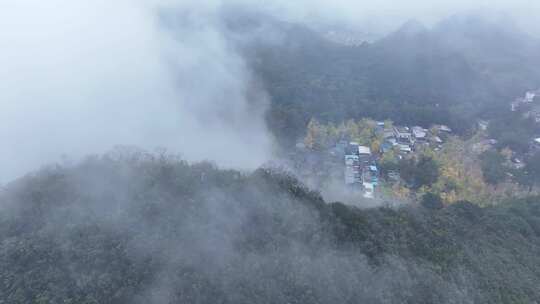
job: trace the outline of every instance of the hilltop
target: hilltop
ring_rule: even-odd
[[[531,303],[540,297],[537,283],[540,279],[540,198],[532,198],[483,209],[466,202],[460,202],[442,209],[415,206],[361,210],[338,203],[328,203],[286,173],[270,169],[261,169],[251,173],[221,170],[208,163],[190,164],[171,156],[122,151],[88,159],[79,165],[49,167],[8,185],[0,194],[1,209],[0,220],[0,298],[7,303],[38,303],[57,302],[70,303],[271,303],[275,302],[306,303]]]

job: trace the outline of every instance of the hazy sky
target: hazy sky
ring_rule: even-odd
[[[376,1],[358,0],[297,0],[293,1],[281,0],[266,1],[262,0],[244,0],[249,3],[260,2],[269,10],[281,16],[287,16],[292,19],[300,20],[345,23],[359,28],[385,32],[394,29],[407,20],[413,18],[418,19],[429,25],[454,14],[470,11],[477,11],[492,14],[507,14],[515,18],[519,24],[537,34],[540,34],[540,20],[537,15],[540,10],[540,1],[532,0],[399,0],[380,0]]]
[[[398,1],[308,0],[102,0],[0,0],[0,174],[0,182],[37,168],[41,164],[57,160],[63,155],[76,159],[85,154],[103,152],[115,145],[135,145],[150,149],[160,146],[180,153],[190,160],[212,159],[222,166],[254,168],[269,158],[272,146],[264,121],[266,93],[253,85],[250,73],[241,57],[225,39],[216,16],[220,6],[234,4],[257,9],[297,21],[347,22],[358,27],[369,26],[369,30],[387,30],[410,18],[417,18],[430,22],[463,10],[485,9],[505,12],[519,17],[521,23],[530,27],[537,23],[540,1],[515,0],[467,1]],[[158,12],[165,10],[179,15],[181,23],[175,25],[173,30],[162,27]]]

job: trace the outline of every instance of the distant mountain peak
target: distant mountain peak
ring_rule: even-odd
[[[430,34],[431,30],[419,21],[414,19],[405,22],[405,23],[395,31],[391,33],[384,38],[379,41],[380,43],[393,45],[397,43],[409,45],[410,44],[415,45],[424,41],[431,36]]]
[[[516,24],[515,20],[512,17],[505,14],[483,14],[475,12],[470,12],[466,13],[456,14],[448,18],[441,21],[435,28],[439,31],[453,31],[470,32],[470,31],[483,33],[488,32],[505,32],[514,35],[521,32]]]
[[[406,35],[415,35],[422,34],[428,32],[428,28],[421,22],[415,19],[410,19],[401,26],[396,32],[397,34]]]

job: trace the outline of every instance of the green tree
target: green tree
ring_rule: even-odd
[[[437,182],[439,175],[439,167],[435,160],[431,157],[426,156],[422,155],[418,160],[414,159],[410,159],[402,160],[399,165],[399,168],[401,176],[407,183],[410,187],[414,189],[418,189],[424,186],[430,186]]]
[[[348,120],[345,125],[344,128],[345,132],[350,140],[354,140],[360,136],[360,131],[359,127],[355,122],[354,120]]]
[[[444,208],[444,205],[441,196],[437,194],[430,192],[428,192],[423,195],[421,203],[423,207],[428,208],[426,209],[436,210]]]
[[[507,169],[504,165],[505,157],[498,152],[493,150],[491,150],[483,153],[480,158],[481,162],[481,167],[484,179],[487,183],[492,185],[496,185],[504,181],[507,173]]]
[[[525,167],[525,169],[524,169],[515,169],[511,171],[513,178],[514,182],[515,182],[522,186],[527,188],[530,193],[535,183],[534,182],[530,177]]]
[[[439,175],[439,167],[435,160],[431,157],[421,156],[418,162],[417,167],[417,174],[418,172],[417,181],[417,187],[427,186],[431,186],[433,184],[437,182]]]
[[[308,124],[306,136],[304,140],[304,143],[306,147],[312,150],[316,150],[318,151],[324,149],[326,145],[328,134],[326,127],[320,124],[316,119],[312,118]]]

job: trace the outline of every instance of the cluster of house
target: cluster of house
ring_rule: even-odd
[[[448,126],[442,125],[436,125],[430,130],[417,126],[411,127],[411,128],[403,126],[397,126],[383,130],[384,136],[384,141],[381,145],[381,153],[385,153],[391,150],[397,149],[401,154],[407,154],[416,150],[421,146],[434,146],[435,150],[439,150],[444,141],[441,137],[444,134],[449,134],[453,132]],[[435,132],[430,131],[435,129]]]
[[[311,178],[321,178],[334,172],[340,175],[343,172],[345,184],[349,189],[362,190],[366,199],[375,197],[375,191],[379,184],[380,172],[378,165],[381,155],[390,151],[394,151],[400,159],[426,145],[439,150],[448,134],[452,133],[451,129],[444,125],[435,125],[430,130],[417,126],[412,127],[402,126],[391,126],[382,122],[377,122],[375,130],[382,142],[376,151],[372,147],[364,146],[357,142],[351,142],[347,140],[341,140],[334,146],[324,151],[312,151],[306,148],[303,142],[296,143],[296,151],[292,157],[295,167]],[[393,180],[399,180],[399,172],[387,172],[389,178]],[[342,170],[344,163],[344,172]]]
[[[346,144],[345,151],[345,185],[352,187],[361,187],[364,191],[364,197],[369,198],[374,198],[374,194],[375,188],[378,184],[379,178],[378,170],[370,148],[365,146],[362,146],[355,142],[351,142]]]
[[[525,118],[530,118],[534,119],[536,123],[540,123],[540,90],[535,91],[530,91],[526,93],[524,97],[516,98],[511,104],[511,112],[515,112],[519,110],[524,106],[528,106],[527,110],[523,114]]]
[[[377,122],[378,132],[383,132],[384,142],[381,144],[380,151],[371,151],[371,147],[363,146],[355,142],[341,143],[339,144],[345,152],[345,185],[352,187],[364,189],[364,197],[369,198],[373,198],[375,189],[379,183],[379,171],[377,166],[378,156],[391,150],[399,151],[398,157],[403,157],[407,154],[411,153],[423,145],[434,145],[436,149],[440,149],[443,140],[439,135],[443,133],[449,134],[453,131],[448,127],[443,125],[434,126],[431,130],[436,130],[437,134],[427,129],[418,126],[412,127],[397,126],[389,128],[385,128],[384,122]]]

